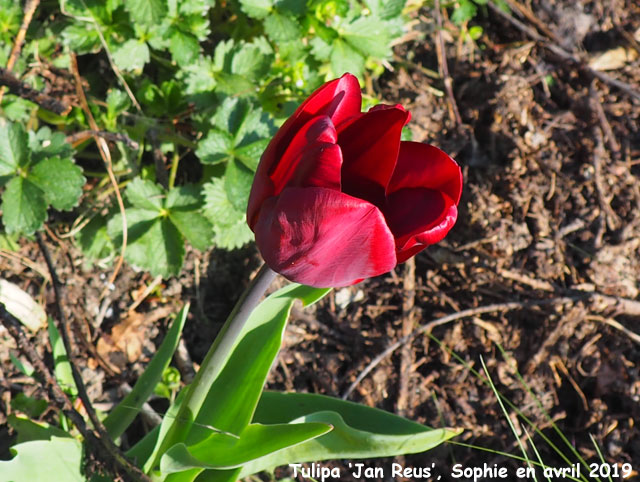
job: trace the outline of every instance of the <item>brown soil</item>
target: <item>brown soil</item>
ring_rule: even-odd
[[[535,0],[509,14],[517,23],[484,6],[474,24],[483,27],[483,36],[473,42],[443,17],[445,56],[440,55],[434,10],[416,12],[416,25],[396,51],[395,72],[387,72],[372,89],[389,103],[401,103],[411,111],[413,140],[431,142],[452,154],[464,168],[465,186],[458,223],[447,238],[388,275],[333,292],[312,310],[294,312],[283,347],[269,380],[269,387],[342,396],[371,361],[401,337],[449,314],[478,309],[413,337],[379,362],[349,393],[348,399],[389,410],[428,425],[465,428],[461,436],[433,451],[400,459],[405,466],[432,467],[435,474],[450,481],[453,465],[506,467],[511,475],[526,463],[497,453],[522,455],[508,420],[531,455],[534,444],[547,466],[564,467],[577,461],[564,439],[588,462],[600,462],[594,441],[608,464],[632,463],[636,479],[640,463],[640,306],[639,295],[640,199],[640,7],[635,0],[580,0],[573,2]],[[90,396],[103,409],[118,399],[118,387],[135,381],[165,330],[168,311],[175,312],[186,299],[194,302],[183,340],[192,359],[199,362],[221,323],[259,262],[254,247],[235,252],[189,253],[182,278],[160,282],[137,309],[138,315],[127,315],[128,308],[153,279],[125,268],[106,301],[99,301],[111,268],[85,267],[70,241],[47,238],[66,290],[66,309],[76,328],[76,342]],[[19,259],[0,258],[0,276],[20,285],[54,312],[51,285],[43,282],[44,262],[34,243],[24,243],[19,255],[38,264],[30,269]],[[18,354],[8,334],[0,331],[0,427],[10,411],[9,402],[19,392],[44,394],[37,384],[18,374],[8,359],[8,348]],[[129,333],[124,345],[137,344],[131,352],[105,342],[98,357],[98,342],[123,332]],[[497,391],[513,404],[506,416],[483,375],[483,363]],[[39,332],[32,342],[48,361],[46,334]],[[367,467],[383,467],[389,475],[391,460],[366,461]],[[452,89],[437,74],[446,60]],[[346,462],[325,462],[325,466],[347,467]],[[8,438],[0,433],[5,458]],[[530,422],[516,419],[520,411]],[[188,377],[190,367],[180,369]]]

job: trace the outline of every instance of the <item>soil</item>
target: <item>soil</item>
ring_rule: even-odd
[[[454,480],[453,467],[506,467],[510,475],[501,479],[492,473],[477,480],[516,480],[515,470],[527,464],[508,455],[521,456],[520,443],[550,467],[567,467],[577,462],[577,453],[588,462],[633,466],[629,480],[640,480],[640,299],[640,184],[640,5],[634,0],[529,0],[506,16],[484,5],[472,24],[483,29],[476,41],[445,17],[440,31],[433,8],[416,11],[413,27],[396,49],[393,69],[369,85],[372,94],[410,109],[413,140],[433,143],[452,155],[463,167],[465,183],[458,222],[445,241],[424,251],[389,274],[332,293],[311,310],[294,309],[281,352],[268,380],[270,388],[327,394],[382,408],[434,427],[461,427],[465,431],[452,442],[426,453],[394,459],[405,467],[428,467],[443,480]],[[97,408],[108,409],[122,394],[122,386],[134,383],[165,332],[168,317],[187,301],[193,302],[178,366],[187,380],[206,349],[260,261],[254,247],[232,252],[189,253],[181,278],[159,281],[132,312],[130,306],[154,280],[125,266],[107,297],[101,297],[113,267],[84,265],[73,243],[50,232],[47,239],[59,276],[65,283],[65,310],[75,326],[76,358]],[[44,261],[35,243],[24,241],[16,254],[0,256],[0,276],[21,286],[55,314],[55,304]],[[17,373],[7,353],[21,354],[0,326],[0,427],[4,424],[18,393],[47,395],[34,381]],[[427,327],[387,355],[354,387],[352,383],[383,350],[421,327]],[[45,332],[33,336],[32,345],[50,362]],[[12,434],[5,428],[0,430],[1,457],[6,459]],[[357,480],[347,471],[349,461],[322,462],[322,466],[342,468],[343,480]],[[388,481],[392,459],[366,461],[365,467],[383,467]],[[126,445],[141,436],[142,422],[127,434]],[[485,375],[505,399],[506,415]],[[456,313],[463,315],[443,323],[442,317]],[[278,477],[292,474],[287,468],[276,471]]]

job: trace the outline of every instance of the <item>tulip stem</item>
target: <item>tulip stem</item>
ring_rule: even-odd
[[[185,397],[180,406],[179,413],[174,419],[180,423],[173,423],[162,442],[163,449],[157,452],[156,457],[160,457],[167,449],[176,443],[184,441],[191,424],[184,421],[194,421],[206,398],[214,382],[224,368],[225,364],[235,345],[238,337],[241,333],[248,318],[260,301],[265,292],[277,274],[264,264],[239,299],[207,353],[192,383],[187,387]],[[151,468],[156,465],[157,460],[151,464]]]

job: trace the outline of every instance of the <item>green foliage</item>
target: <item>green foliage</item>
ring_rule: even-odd
[[[54,214],[52,221],[71,222],[78,212],[93,213],[73,237],[88,259],[113,260],[121,248],[124,215],[128,232],[127,261],[164,277],[179,273],[185,254],[184,240],[201,250],[214,246],[231,250],[250,242],[253,236],[245,224],[244,214],[256,165],[276,128],[295,106],[322,82],[348,71],[358,76],[382,72],[382,62],[390,59],[390,42],[403,33],[405,0],[235,0],[227,3],[210,0],[108,0],[63,0],[41,5],[13,71],[26,82],[64,102],[60,92],[76,92],[70,69],[70,52],[76,53],[90,108],[99,128],[115,135],[109,145],[118,183],[125,186],[126,211],[120,213],[103,163],[90,135],[72,149],[65,137],[92,129],[83,110],[75,107],[66,117],[54,114],[32,102],[7,93],[0,104],[0,130],[0,187],[3,230],[0,235],[30,235],[41,228],[51,209],[74,212],[63,217]],[[16,2],[0,0],[0,66],[5,64],[22,20],[22,10]],[[28,64],[52,66],[51,75],[35,75]],[[163,201],[152,205],[141,200],[146,188]],[[90,173],[88,190],[83,172]]]
[[[71,146],[66,143],[64,135],[52,132],[47,126],[36,132],[30,131],[28,135],[21,124],[6,122],[0,126],[0,185],[6,185],[2,197],[2,219],[7,233],[17,233],[32,234],[43,226],[49,205],[58,210],[70,210],[76,206],[81,195],[85,180],[81,168],[73,162]]]
[[[15,456],[11,461],[0,461],[0,480],[7,481],[29,481],[50,480],[53,473],[60,480],[71,482],[87,482],[82,472],[82,444],[74,438],[51,436],[50,440],[36,440],[20,443],[12,447],[11,451]]]

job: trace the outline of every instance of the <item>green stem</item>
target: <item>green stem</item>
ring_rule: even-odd
[[[187,389],[185,397],[175,418],[162,442],[161,449],[157,452],[156,458],[149,467],[155,467],[163,453],[174,444],[185,440],[191,426],[203,404],[211,387],[223,369],[226,361],[234,348],[238,337],[241,333],[247,320],[276,275],[265,263],[240,298],[213,343],[205,357],[192,383]]]
[[[168,183],[168,188],[171,189],[174,187],[180,158],[180,156],[176,145],[176,149],[174,151],[171,166]]]

